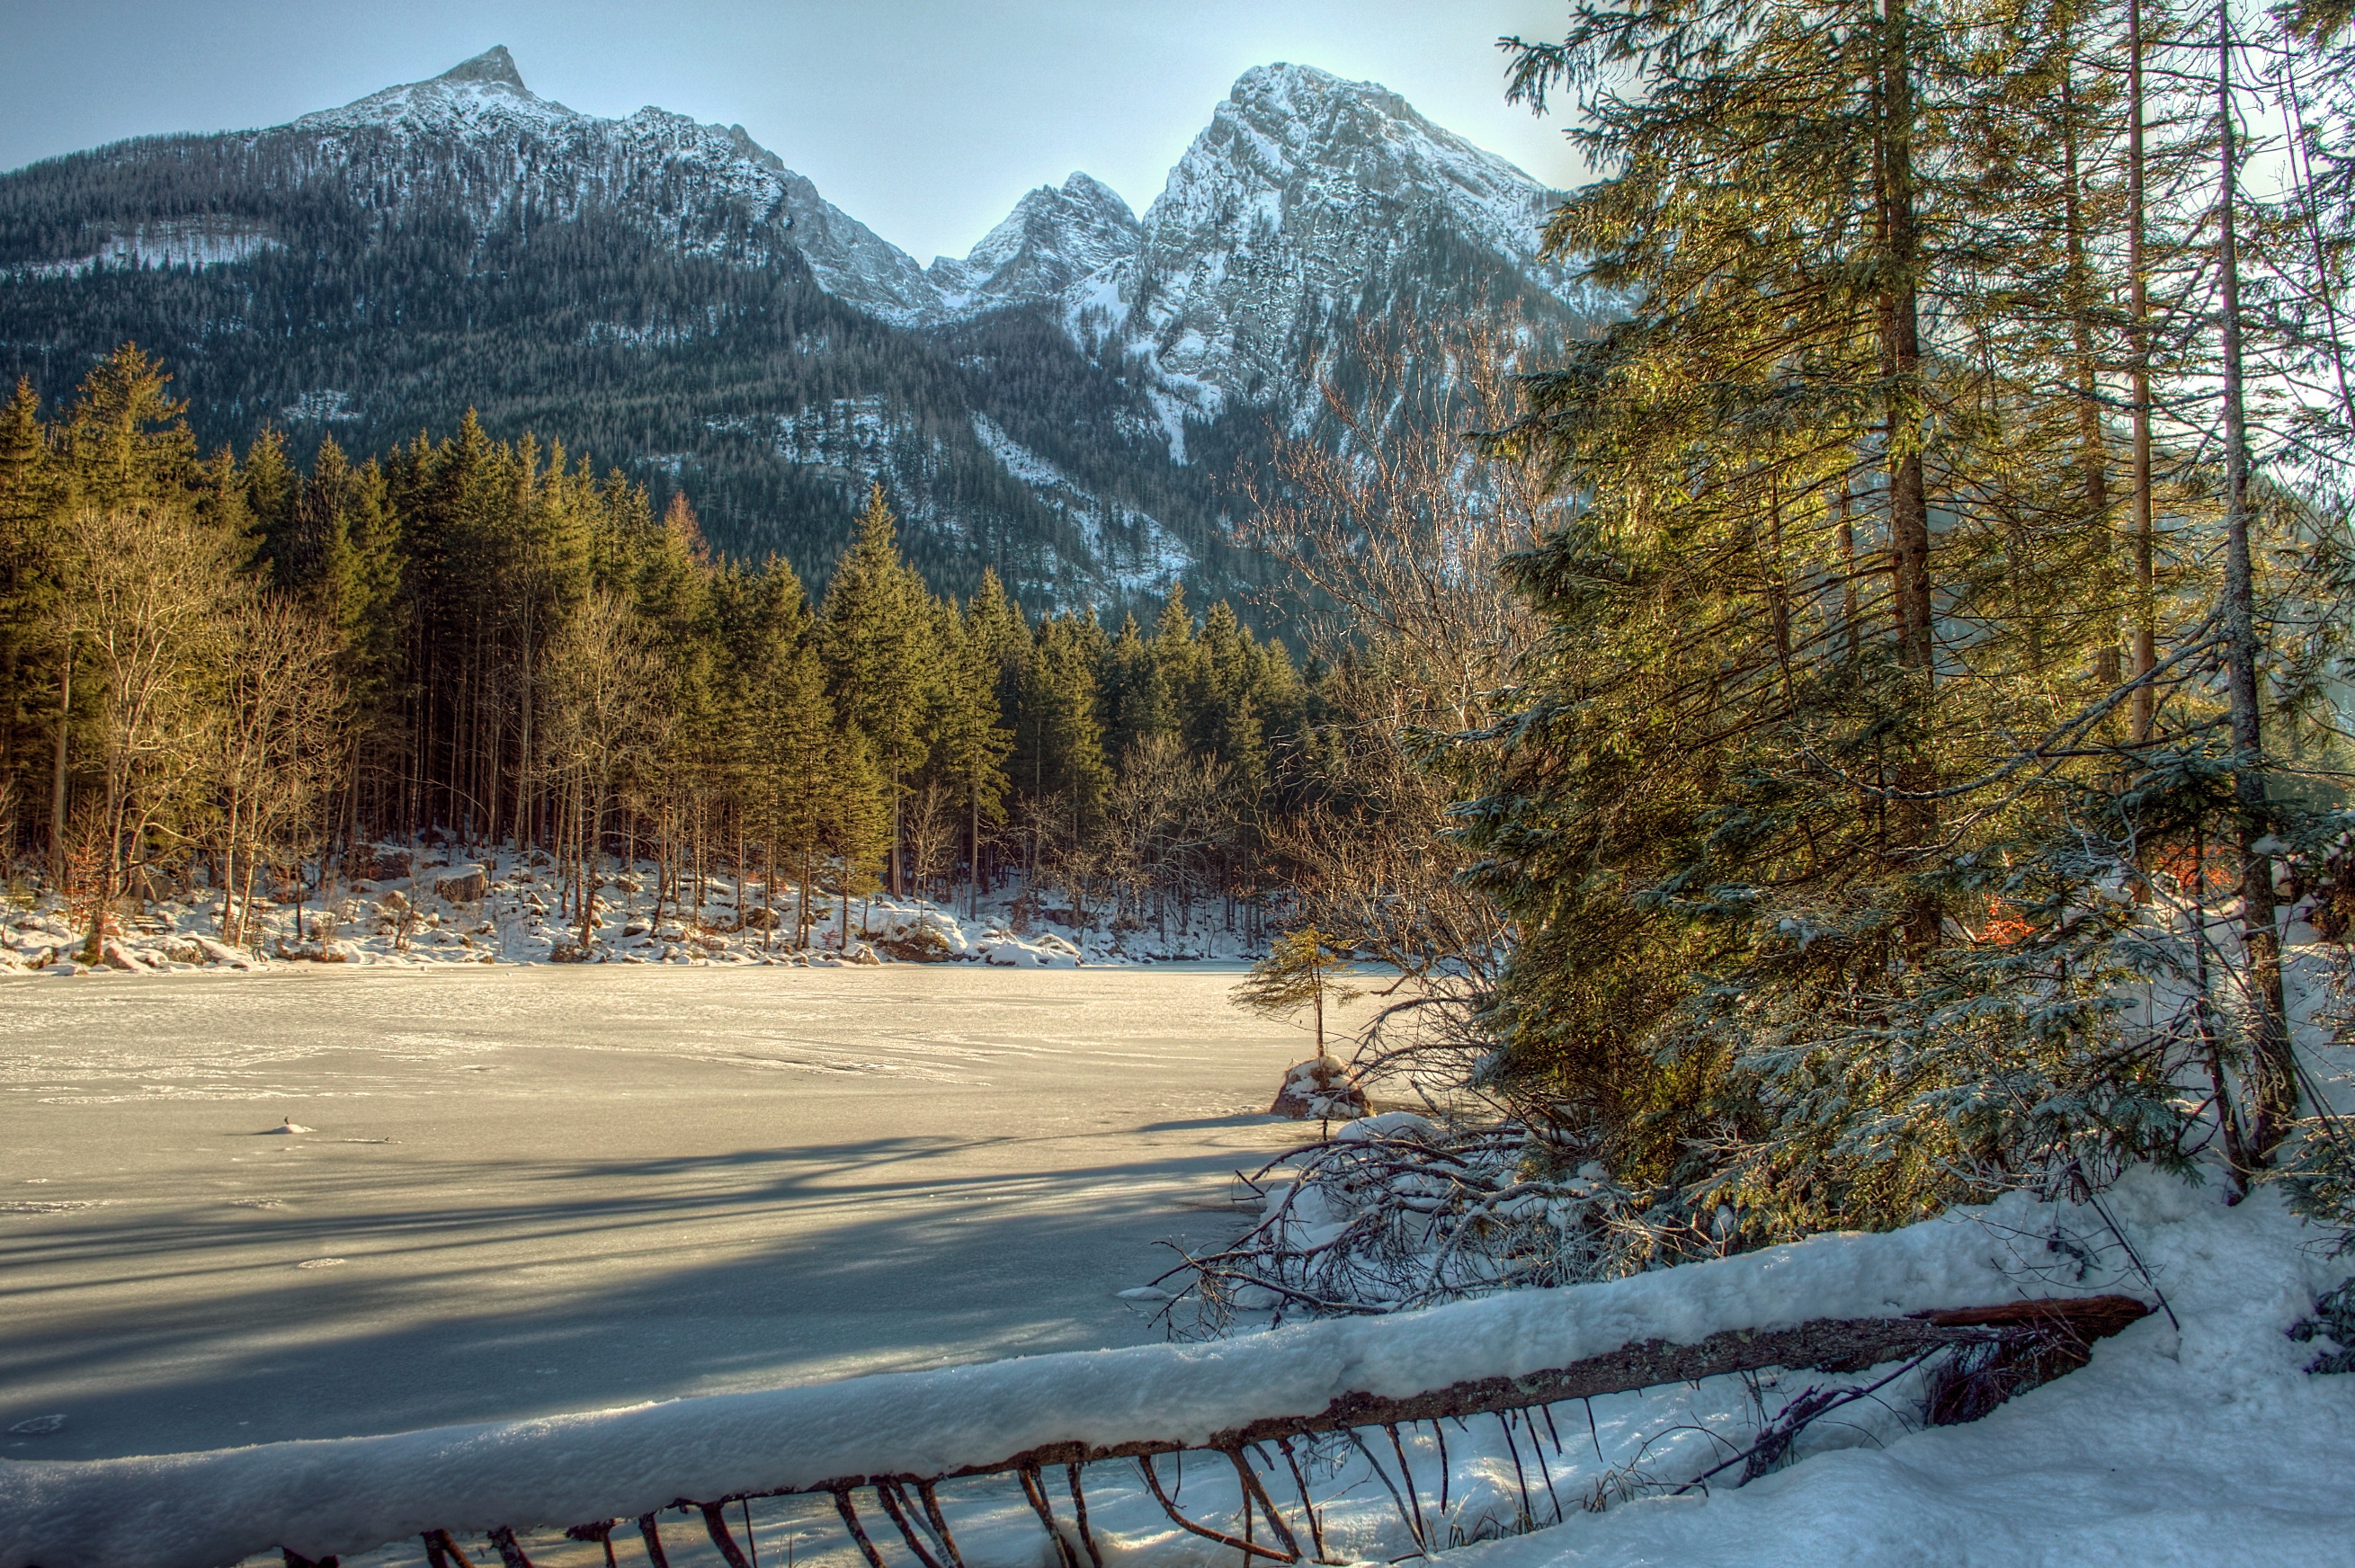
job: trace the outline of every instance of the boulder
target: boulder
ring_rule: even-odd
[[[882,951],[896,960],[908,962],[932,963],[947,961],[955,956],[951,942],[943,933],[927,922],[884,938],[879,943]]]
[[[1329,1057],[1309,1059],[1288,1069],[1283,1085],[1270,1109],[1270,1114],[1297,1119],[1353,1120],[1369,1114],[1365,1093],[1350,1080],[1343,1064]]]
[[[488,874],[485,868],[475,865],[436,880],[435,891],[439,896],[451,902],[468,903],[479,901],[487,894]]]
[[[356,879],[380,881],[400,880],[411,874],[411,857],[406,849],[378,846],[358,846],[351,851],[349,874]]]

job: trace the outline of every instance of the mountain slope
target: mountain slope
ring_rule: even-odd
[[[1214,593],[1250,586],[1257,563],[1230,542],[1238,486],[1277,428],[1307,428],[1318,377],[1345,373],[1349,325],[1364,312],[1455,315],[1479,300],[1517,303],[1550,330],[1577,331],[1598,304],[1532,256],[1548,193],[1518,171],[1424,121],[1391,93],[1294,65],[1247,72],[1144,217],[1085,174],[1032,192],[966,256],[919,267],[744,133],[653,108],[608,121],[532,93],[503,48],[445,72],[268,130],[130,141],[0,176],[0,374],[26,374],[57,399],[95,357],[129,337],[167,361],[205,440],[245,442],[266,423],[372,451],[475,408],[496,433],[532,429],[694,499],[716,544],[738,554],[782,550],[812,575],[828,566],[869,479],[882,479],[908,520],[909,547],[942,588],[964,589],[989,564],[1036,602],[1116,603],[1161,592],[1178,575]]]

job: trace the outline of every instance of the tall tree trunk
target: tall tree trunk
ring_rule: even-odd
[[[2104,591],[2107,591],[2114,555],[2106,539],[2109,524],[2107,455],[2098,396],[2093,324],[2094,287],[2086,253],[2078,135],[2078,117],[2072,69],[2064,64],[2062,85],[2062,131],[2065,180],[2063,210],[2070,314],[2077,392],[2077,418],[2087,517],[2103,536]],[[2120,653],[2115,641],[2105,638],[2097,648],[2095,681],[2105,688],[2114,688],[2122,680]]]
[[[602,780],[594,792],[583,790],[582,838],[581,860],[581,891],[579,904],[581,923],[580,948],[584,958],[588,955],[594,931],[598,878],[595,869],[595,859],[598,852],[598,838],[603,807],[603,785]]]
[[[892,803],[890,878],[890,891],[895,900],[903,896],[904,890],[901,867],[902,801],[900,769],[895,762],[891,775]]]
[[[2148,680],[2156,664],[2155,525],[2152,489],[2149,320],[2145,240],[2146,222],[2142,0],[2128,0],[2128,250],[2132,424],[2133,550],[2136,588],[2131,671],[2137,683],[2131,702],[2130,735],[2137,746],[2147,743],[2155,733],[2156,698]]]
[[[1852,666],[1860,658],[1862,631],[1858,584],[1856,539],[1851,512],[1850,479],[1846,472],[1841,475],[1836,498],[1837,513],[1837,543],[1842,565],[1842,614],[1847,658]]]
[[[72,641],[69,635],[60,667],[59,705],[55,733],[49,830],[49,874],[53,888],[63,891],[67,871],[67,814],[69,736],[73,665]]]
[[[2218,108],[2220,119],[2219,248],[2226,483],[2226,573],[2222,620],[2226,644],[2227,691],[2235,762],[2235,794],[2240,811],[2242,934],[2247,968],[2246,1040],[2252,1075],[2250,1154],[2253,1164],[2266,1165],[2297,1115],[2299,1097],[2286,1013],[2271,854],[2267,853],[2267,773],[2264,759],[2252,552],[2249,535],[2248,466],[2237,242],[2236,145],[2229,7],[2220,0],[2218,11]]]
[[[1900,666],[1913,676],[1915,701],[1927,705],[1934,687],[1934,615],[1929,556],[1931,549],[1922,446],[1923,410],[1918,294],[1922,261],[1913,155],[1915,110],[1907,0],[1884,0],[1879,146],[1881,219],[1888,281],[1880,300],[1881,353],[1889,408],[1887,453],[1893,596]],[[1918,861],[1934,848],[1938,829],[1934,766],[1923,740],[1909,742],[1895,772],[1899,853],[1906,861]],[[1936,945],[1943,920],[1935,900],[1920,895],[1905,915],[1905,942],[1916,953]]]

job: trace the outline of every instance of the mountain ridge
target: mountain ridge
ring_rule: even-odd
[[[1537,225],[1556,196],[1518,168],[1429,122],[1388,89],[1286,63],[1244,72],[1143,215],[1084,172],[1031,190],[965,254],[919,266],[746,133],[650,106],[616,120],[584,114],[533,92],[504,45],[428,78],[258,131],[123,143],[0,176],[0,370],[32,374],[53,399],[69,384],[57,367],[135,336],[176,368],[208,439],[248,440],[265,422],[375,447],[478,404],[496,429],[540,428],[697,500],[714,542],[737,554],[783,549],[805,572],[822,571],[867,482],[891,487],[928,571],[953,589],[986,566],[1054,603],[1123,603],[1186,581],[1215,592],[1247,587],[1258,568],[1234,539],[1242,481],[1273,430],[1313,426],[1318,381],[1342,369],[1348,323],[1366,314],[1458,314],[1476,301],[1523,304],[1550,329],[1579,330],[1598,305],[1576,277],[1537,259]]]

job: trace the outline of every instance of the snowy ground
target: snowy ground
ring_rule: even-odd
[[[0,1458],[76,1458],[405,1429],[1155,1338],[1142,1310],[1114,1296],[1167,1266],[1162,1239],[1211,1242],[1231,1232],[1230,1175],[1300,1132],[1260,1115],[1303,1039],[1229,1007],[1232,968],[1029,973],[971,965],[838,969],[443,966],[417,969],[282,965],[271,973],[0,978],[0,1429],[53,1413],[68,1419],[54,1434],[0,1435]]]

